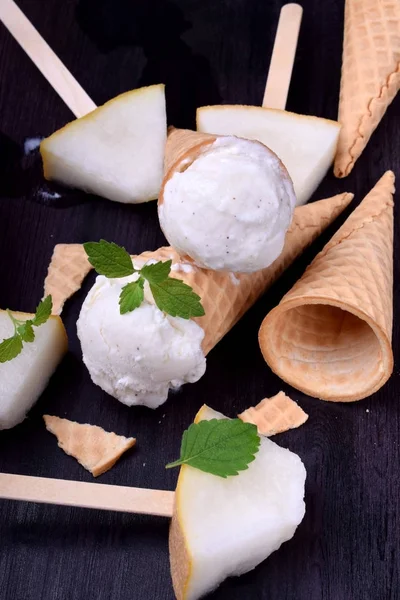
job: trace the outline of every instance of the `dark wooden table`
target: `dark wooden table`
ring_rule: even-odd
[[[90,275],[82,290],[68,303],[63,314],[71,348],[39,402],[20,427],[0,433],[0,471],[90,481],[92,476],[58,448],[55,439],[43,428],[43,412],[100,425],[107,429],[138,437],[138,448],[100,479],[103,483],[174,489],[177,472],[164,470],[165,463],[177,457],[181,434],[203,402],[231,415],[282,389],[291,394],[311,416],[305,426],[274,438],[301,456],[307,468],[306,515],[294,538],[250,574],[226,581],[211,597],[215,600],[395,600],[400,598],[399,564],[400,546],[399,405],[400,382],[397,364],[389,384],[371,398],[348,406],[311,399],[282,383],[264,364],[257,343],[257,331],[263,317],[276,304],[337,226],[337,222],[209,355],[207,372],[198,383],[186,386],[157,410],[124,407],[93,384],[82,362],[75,326],[82,301],[95,277]],[[195,106],[222,102],[260,104],[282,0],[20,0],[19,5],[98,105],[121,92],[150,83],[166,82],[169,122],[179,126],[194,127]],[[124,245],[133,253],[155,248],[164,242],[157,221],[156,204],[125,206],[73,191],[64,192],[57,204],[42,192],[56,189],[43,183],[39,153],[24,155],[24,139],[34,136],[46,136],[73,117],[6,30],[0,25],[0,306],[31,311],[37,304],[53,247],[57,242],[81,242],[102,237]],[[169,573],[167,520],[122,514],[1,501],[0,506],[0,600],[173,600]],[[304,17],[288,105],[289,110],[332,118],[337,116],[343,21],[343,0],[303,0]],[[341,181],[328,174],[314,198],[352,190],[358,203],[388,167],[399,173],[400,96],[393,103],[351,176]],[[397,314],[399,305],[395,303],[394,353],[397,358],[398,336]],[[395,301],[398,297],[399,269],[395,261]]]

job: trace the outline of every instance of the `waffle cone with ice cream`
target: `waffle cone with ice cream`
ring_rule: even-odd
[[[171,246],[131,257],[136,270],[151,262],[172,261],[170,276],[182,280],[199,296],[205,312],[204,316],[188,319],[171,316],[158,308],[154,300],[151,287],[144,284],[144,299],[138,307],[121,315],[120,310],[121,293],[137,282],[137,272],[130,276],[115,279],[99,276],[84,301],[77,324],[83,359],[93,381],[109,394],[128,406],[141,404],[155,409],[166,400],[170,390],[175,390],[186,383],[194,383],[202,377],[206,368],[206,356],[209,352],[280,275],[350,202],[352,195],[347,193],[297,208],[294,212],[294,218],[287,233],[283,252],[272,265],[255,273],[240,274],[202,269],[180,257]]]
[[[295,209],[292,223],[287,233],[283,252],[273,264],[265,269],[252,274],[237,274],[201,269],[189,263],[183,262],[175,250],[169,247],[161,248],[153,252],[146,252],[139,255],[139,259],[163,261],[173,259],[171,276],[181,279],[200,296],[205,310],[205,316],[194,319],[206,333],[202,345],[205,355],[211,350],[266,290],[270,286],[275,282],[282,273],[334,220],[346,207],[352,199],[353,194],[345,193]]]
[[[225,136],[198,132],[190,130],[171,127],[168,130],[168,134],[165,151],[164,164],[164,179],[162,188],[159,199],[159,204],[163,204],[163,189],[167,180],[170,179],[174,171],[182,171],[188,166],[203,152],[207,151],[217,139]],[[287,171],[283,164],[281,163],[283,175],[288,176]],[[255,143],[261,144],[259,141]],[[273,152],[268,149],[269,152]]]
[[[171,127],[169,131],[165,150],[164,177],[159,196],[158,211],[161,227],[169,243],[179,254],[203,268],[221,271],[254,272],[270,265],[280,254],[283,248],[286,233],[291,221],[296,200],[292,182],[286,168],[276,154],[260,142],[231,136],[217,136]]]
[[[393,357],[391,345],[392,328],[393,260],[393,209],[394,175],[388,170],[310,265],[302,277],[263,321],[259,334],[260,346],[265,360],[276,374],[291,385],[309,395],[326,400],[347,402],[365,398],[380,389],[391,375],[393,368]]]

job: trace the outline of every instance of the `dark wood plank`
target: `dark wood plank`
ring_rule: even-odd
[[[278,437],[276,442],[300,454],[307,467],[307,514],[295,537],[250,574],[228,581],[211,596],[216,600],[351,600],[399,599],[400,503],[398,398],[400,386],[398,365],[386,388],[367,400],[348,406],[319,402],[289,388],[267,369],[257,346],[257,330],[263,317],[290,287],[330,234],[326,234],[243,319],[209,356],[207,372],[199,383],[185,387],[158,410],[128,409],[95,387],[82,363],[75,325],[83,299],[93,281],[93,275],[66,307],[64,317],[70,340],[70,351],[41,399],[21,426],[0,434],[0,471],[89,481],[92,477],[73,460],[57,449],[54,438],[44,430],[41,418],[44,411],[84,422],[94,422],[108,429],[138,436],[138,447],[101,479],[105,483],[174,489],[177,473],[163,469],[166,462],[177,455],[181,434],[203,401],[231,415],[283,388],[311,414],[306,426]],[[261,101],[281,0],[64,0],[17,0],[21,7],[98,105],[125,90],[149,83],[167,82],[169,122],[179,126],[193,126],[195,106],[221,102],[257,104]],[[58,242],[77,242],[104,237],[126,245],[132,253],[155,248],[164,241],[157,222],[155,203],[142,206],[123,206],[73,191],[63,193],[61,208],[42,204],[40,190],[45,189],[38,155],[24,156],[23,141],[30,136],[45,136],[71,119],[71,114],[2,26],[0,31],[0,306],[32,311],[41,295],[42,283],[54,245]],[[167,538],[168,524],[165,520],[1,501],[0,507],[0,598],[6,600],[134,599],[171,600],[173,596],[169,575]],[[337,115],[343,19],[343,0],[303,0],[304,16],[288,109],[333,118]],[[388,167],[399,173],[400,98],[396,99],[350,177],[341,181],[329,174],[314,197],[324,197],[346,190],[355,192],[358,202]],[[398,356],[399,267],[396,261],[394,352]]]

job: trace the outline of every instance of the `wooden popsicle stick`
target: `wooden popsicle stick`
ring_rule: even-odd
[[[303,10],[301,6],[295,3],[291,3],[283,6],[281,10],[267,79],[262,106],[270,108],[285,109],[291,78],[296,51],[299,32],[302,18]]]
[[[167,517],[172,517],[174,498],[174,492],[139,488],[73,481],[0,473],[0,499],[19,500],[25,501],[114,511],[143,514]]]
[[[9,31],[25,51],[44,76],[70,109],[76,117],[81,117],[97,108],[95,104],[34,27],[24,14],[18,7],[13,0],[0,0],[0,19]]]

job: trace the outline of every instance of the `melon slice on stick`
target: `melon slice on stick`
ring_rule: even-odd
[[[292,538],[305,513],[304,488],[306,473],[303,463],[297,455],[279,446],[265,437],[261,437],[259,450],[247,469],[234,476],[225,479],[184,465],[181,469],[175,494],[173,492],[42,478],[0,473],[0,498],[49,503],[172,517],[169,542],[172,579],[177,600],[196,600],[214,589],[228,576],[244,574],[254,568],[285,542]],[[197,415],[195,421],[227,418],[204,405]]]
[[[340,130],[340,126],[338,122],[316,117],[297,114],[285,111],[286,101],[289,87],[302,12],[301,6],[290,4],[282,8],[262,106],[225,105],[217,106],[207,106],[197,109],[197,128],[199,132],[223,135],[232,135],[260,141],[276,153],[286,167],[293,182],[298,205],[306,203],[326,174],[334,159]]]
[[[160,190],[163,173],[164,150],[166,139],[166,115],[164,85],[160,84],[134,90],[120,95],[85,116],[70,123],[43,141],[40,146],[45,178],[101,196],[121,203],[138,203],[156,199]]]
[[[20,354],[8,362],[0,363],[0,429],[9,429],[22,422],[29,410],[35,403],[45,388],[50,378],[66,351],[68,343],[65,328],[59,316],[51,316],[48,321],[35,329],[35,338],[33,342],[25,343]],[[0,341],[14,335],[14,326],[6,311],[0,310]],[[12,312],[12,316],[22,321],[35,318],[33,314]]]
[[[52,180],[123,203],[138,203],[156,199],[160,189],[163,172],[164,149],[166,138],[166,116],[164,86],[160,84],[131,91],[120,95],[98,108],[37,31],[13,0],[0,0],[0,19],[77,118],[42,142],[41,149],[46,179]]]
[[[255,459],[246,470],[233,477],[223,478],[183,465],[181,469],[175,494],[175,503],[170,532],[170,561],[174,590],[178,600],[196,600],[214,589],[226,578],[233,575],[240,575],[253,569],[286,541],[292,538],[305,513],[304,488],[306,473],[303,463],[297,455],[279,446],[267,438],[262,437],[260,447]],[[226,418],[221,414],[204,405],[197,415],[195,421]]]

